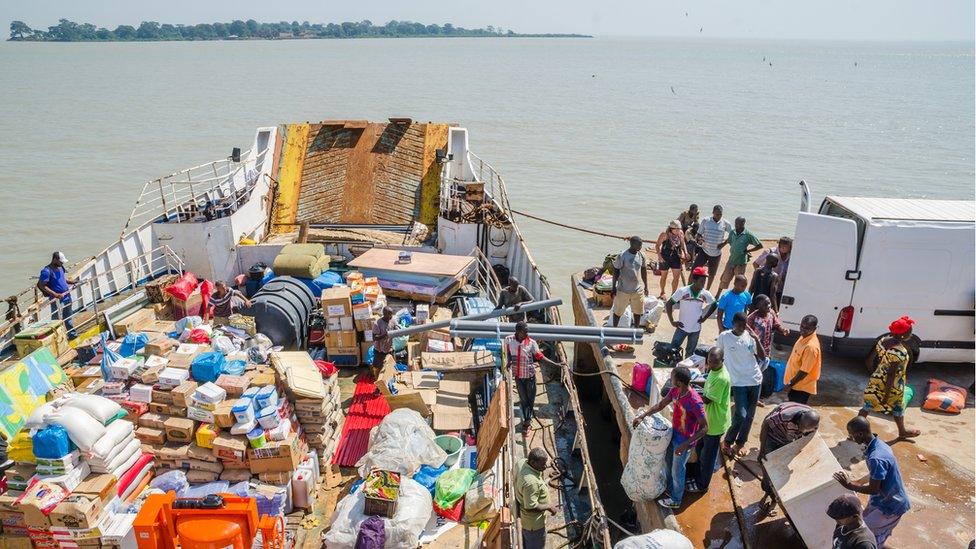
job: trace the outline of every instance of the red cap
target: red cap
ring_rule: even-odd
[[[697,266],[699,267],[695,267],[692,271],[692,275],[695,276],[708,276],[708,270],[706,266]]]
[[[902,335],[910,331],[915,322],[912,318],[906,315],[892,322],[889,326],[889,332],[894,335]]]

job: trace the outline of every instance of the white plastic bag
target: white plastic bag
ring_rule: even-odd
[[[94,444],[104,435],[106,430],[103,424],[87,413],[80,413],[80,409],[64,405],[48,417],[48,423],[62,425],[68,433],[69,437],[76,446],[84,452],[90,451]]]
[[[447,453],[436,444],[434,432],[419,413],[414,410],[403,408],[393,411],[384,418],[380,424],[370,432],[368,451],[357,463],[360,475],[363,479],[374,469],[398,472],[411,477],[424,464],[435,468],[441,466],[447,458]]]
[[[77,410],[82,410],[98,421],[103,425],[118,414],[122,409],[119,404],[107,398],[98,395],[74,393],[69,395],[68,401],[63,404],[62,408],[66,409],[71,408]]]
[[[238,350],[229,337],[221,335],[212,340],[212,345],[214,349],[225,355],[235,352]]]
[[[665,302],[651,296],[644,298],[644,314],[640,317],[639,327],[653,327],[658,324],[665,308]]]
[[[655,414],[643,421],[634,429],[630,443],[628,459],[621,477],[621,483],[628,497],[633,501],[647,501],[655,499],[665,491],[665,457],[672,434],[670,423],[659,414]]]
[[[128,421],[119,419],[107,426],[105,434],[95,443],[90,452],[89,458],[99,459],[103,461],[121,446],[125,442],[133,436],[134,431],[134,427],[132,423]]]
[[[417,482],[407,477],[401,477],[400,492],[396,511],[393,517],[383,519],[386,538],[385,548],[418,547],[420,535],[429,521],[432,513],[432,499],[429,491]],[[324,537],[325,547],[332,549],[351,549],[355,547],[360,525],[368,518],[364,513],[364,499],[362,488],[348,495],[339,502],[331,519],[331,525]]]
[[[630,537],[622,539],[614,545],[613,549],[693,549],[693,544],[683,535],[676,531],[668,529],[657,529],[649,533]]]
[[[629,306],[628,306],[624,313],[620,318],[617,327],[620,328],[628,328],[632,326],[633,322],[633,314]],[[613,315],[609,314],[606,318],[604,323],[604,327],[613,327]]]

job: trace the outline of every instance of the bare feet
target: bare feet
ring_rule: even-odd
[[[735,457],[735,453],[733,449],[723,441],[720,444],[721,451],[727,458],[731,458]]]
[[[764,402],[761,399],[757,401],[757,405],[758,407],[762,407],[764,408],[766,406]]]
[[[911,430],[899,431],[899,438],[904,439],[909,439],[918,437],[921,433],[921,431],[916,429],[909,429]]]
[[[732,446],[730,450],[734,452],[735,457],[742,457],[746,454],[743,450],[743,446],[737,443]]]

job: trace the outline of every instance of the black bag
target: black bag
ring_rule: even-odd
[[[660,341],[656,341],[654,344],[652,354],[657,360],[669,366],[673,366],[683,359],[683,356],[680,347],[675,347],[668,342]]]
[[[775,392],[777,372],[775,368],[771,367],[767,367],[762,373],[762,379],[760,395],[761,398],[767,398]]]

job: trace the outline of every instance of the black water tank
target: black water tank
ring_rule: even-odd
[[[264,285],[251,299],[252,305],[245,313],[254,317],[257,331],[267,336],[274,344],[289,348],[300,348],[304,346],[308,331],[308,322],[311,312],[315,309],[316,299],[309,288],[302,282],[292,277],[283,276],[275,278]]]

